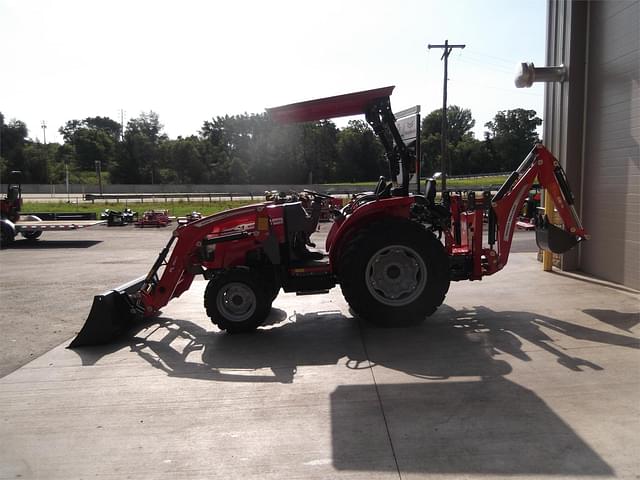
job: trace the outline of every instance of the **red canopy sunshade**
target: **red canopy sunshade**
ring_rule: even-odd
[[[392,93],[395,86],[390,86],[381,88],[307,101],[266,109],[273,120],[280,123],[289,123],[313,121],[339,117],[356,115],[365,113],[367,107],[373,101],[382,98],[389,97]]]

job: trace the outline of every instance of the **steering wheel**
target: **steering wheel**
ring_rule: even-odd
[[[304,189],[303,192],[319,198],[324,198],[329,199],[334,198],[330,195],[324,194],[314,191],[308,189]]]
[[[381,176],[375,188],[374,193],[378,197],[384,190],[386,186],[386,180]]]

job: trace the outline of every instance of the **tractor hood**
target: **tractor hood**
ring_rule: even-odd
[[[289,123],[313,121],[339,117],[357,115],[365,113],[368,106],[374,101],[381,98],[386,98],[391,95],[395,86],[389,86],[381,88],[307,101],[266,109],[268,113],[275,122],[282,123]]]

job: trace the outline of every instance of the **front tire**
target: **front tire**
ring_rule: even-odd
[[[25,239],[33,241],[37,239],[41,236],[43,232],[41,231],[24,231],[20,233]]]
[[[204,303],[207,314],[215,325],[222,330],[232,333],[244,333],[254,330],[263,323],[270,310],[271,302],[263,285],[255,280],[261,278],[246,267],[234,267],[215,276],[209,283],[205,291]]]
[[[339,268],[340,283],[345,298],[355,313],[369,322],[382,327],[409,326],[423,321],[442,304],[449,287],[449,261],[443,246],[432,233],[426,231],[422,225],[403,219],[389,219],[379,221],[361,229],[348,243],[342,253]]]
[[[20,232],[22,236],[26,239],[31,241],[35,241],[37,239],[41,236],[43,232],[40,230],[26,230],[28,231],[24,231]],[[26,218],[27,221],[43,221],[38,216],[32,215],[27,215]]]
[[[16,235],[15,231],[9,223],[2,221],[0,224],[0,249],[7,247],[13,243]]]

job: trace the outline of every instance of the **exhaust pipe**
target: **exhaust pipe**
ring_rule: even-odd
[[[143,318],[143,309],[132,295],[140,290],[146,281],[146,275],[109,291],[95,296],[89,315],[80,331],[67,348],[71,349],[84,346],[100,345],[109,343],[126,331]]]

